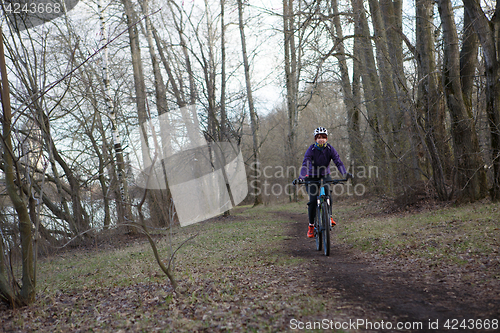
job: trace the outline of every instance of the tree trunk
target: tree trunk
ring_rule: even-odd
[[[131,217],[128,205],[128,188],[124,172],[124,164],[123,151],[121,143],[120,134],[117,129],[115,108],[114,108],[110,94],[109,66],[108,65],[108,48],[106,44],[104,49],[103,58],[103,69],[104,97],[106,110],[111,126],[115,161],[113,161],[108,169],[111,180],[116,175],[116,181],[112,180],[110,186],[115,192],[118,220],[121,222],[125,221]],[[102,6],[102,0],[99,0],[98,5],[99,15],[101,26],[101,44],[109,42],[105,24],[104,9]],[[114,184],[118,183],[118,192]],[[103,149],[107,150],[107,146]]]
[[[253,142],[253,160],[255,173],[254,175],[256,183],[260,185],[260,181],[259,177],[260,171],[260,146],[259,129],[257,115],[254,106],[250,76],[250,71],[246,47],[246,43],[244,31],[243,16],[243,9],[242,0],[237,0],[238,6],[239,27],[241,40],[242,52],[244,66],[245,78],[250,117]],[[254,186],[254,206],[256,206],[263,203],[262,198],[262,191],[260,190],[260,186]]]
[[[440,200],[445,201],[449,199],[449,193],[446,182],[446,175],[450,173],[447,161],[451,160],[451,154],[446,140],[445,117],[442,98],[440,97],[436,66],[435,61],[435,51],[434,34],[432,25],[433,19],[433,0],[416,0],[416,44],[418,60],[418,75],[419,81],[417,100],[418,115],[415,117],[420,120],[419,125],[424,133],[424,140],[423,144],[426,148],[429,156],[432,170],[432,177],[435,189]]]
[[[109,188],[106,179],[105,174],[106,166],[108,159],[107,148],[107,142],[106,137],[102,136],[103,141],[100,147],[92,132],[90,130],[87,134],[97,156],[99,162],[97,166],[98,172],[98,179],[101,187],[101,191],[103,196],[103,208],[105,213],[104,216],[103,225],[104,229],[108,229],[111,223],[111,217],[109,203],[108,190]],[[103,124],[100,115],[99,110],[95,110],[95,115],[98,128],[102,135],[104,134]]]
[[[208,132],[210,140],[214,140],[218,137],[217,132],[218,123],[216,115],[216,79],[215,52],[214,53],[215,45],[215,36],[212,27],[212,20],[209,14],[209,7],[208,0],[205,0],[205,12],[208,34],[208,42],[204,46],[208,48],[208,60],[202,51],[203,66],[206,88],[208,106],[207,104],[208,122]]]
[[[372,132],[373,140],[374,165],[381,169],[380,173],[387,177],[386,162],[386,156],[385,145],[380,123],[381,119],[380,113],[383,109],[381,88],[374,57],[366,14],[361,0],[352,0],[352,4],[355,17],[355,34],[359,52],[359,67],[364,96],[364,102],[366,109],[368,122]]]
[[[394,135],[394,142],[396,143],[393,148],[395,154],[400,162],[396,162],[394,170],[396,179],[398,179],[403,188],[411,188],[419,179],[417,154],[415,154],[415,145],[416,137],[414,129],[412,125],[410,112],[413,102],[409,92],[407,79],[405,74],[403,61],[404,57],[402,40],[402,1],[384,0],[380,0],[380,9],[383,20],[385,29],[390,66],[392,70],[393,83],[395,91],[395,95],[397,106],[393,113],[392,127]]]
[[[451,117],[451,128],[454,145],[454,157],[457,176],[457,185],[459,188],[458,196],[460,201],[475,201],[485,196],[486,180],[477,135],[475,128],[474,120],[471,113],[467,112],[462,93],[462,89],[460,77],[460,62],[459,41],[454,19],[453,9],[450,0],[438,0],[438,6],[443,29],[444,47],[444,69],[443,78],[444,89],[448,107]]]
[[[128,28],[133,71],[135,92],[135,97],[140,130],[143,165],[147,167],[151,165],[152,161],[150,156],[147,138],[142,126],[149,120],[146,108],[146,92],[144,78],[137,25],[135,12],[131,0],[122,0],[124,7]],[[124,197],[125,205],[127,208],[127,218],[133,220],[128,197]],[[124,161],[117,161],[117,165],[122,164],[121,170],[124,170]],[[154,205],[148,197],[148,202],[152,210],[154,210]],[[138,232],[133,228],[129,227],[129,232],[134,233]]]
[[[11,111],[9,86],[5,61],[3,42],[3,33],[0,25],[0,61],[1,89],[1,97],[3,113],[2,125],[3,133],[3,158],[5,178],[5,186],[10,199],[16,211],[19,222],[19,228],[21,241],[22,261],[22,285],[19,295],[9,284],[6,275],[5,262],[1,261],[0,274],[0,298],[9,302],[11,306],[20,305],[26,305],[35,301],[35,294],[36,290],[35,279],[32,234],[32,228],[26,201],[23,197],[23,193],[15,182],[15,177],[20,183],[19,172],[16,178],[13,173],[18,172],[14,158],[14,152],[11,139],[12,130],[11,125],[12,116]],[[0,254],[3,258],[3,238],[0,242]]]
[[[158,152],[162,159],[159,163],[164,163],[163,159],[167,157],[167,153],[171,146],[171,130],[168,115],[168,107],[166,97],[166,87],[161,72],[155,51],[152,33],[152,26],[151,21],[148,15],[148,1],[140,2],[145,19],[146,30],[144,33],[147,40],[153,69],[157,112],[159,117],[160,135],[162,142],[163,151]],[[167,207],[161,203],[170,202],[172,198],[166,175],[164,175],[166,185],[166,189],[157,191],[149,190],[150,213],[152,221],[157,221],[159,225],[167,226],[169,213]]]
[[[295,45],[295,26],[294,15],[293,0],[283,0],[284,51],[286,88],[287,94],[287,109],[288,113],[287,136],[285,155],[288,158],[287,165],[294,165],[296,162],[296,130],[298,119],[298,83],[297,60],[297,51]],[[295,198],[289,197],[290,201],[291,201]],[[291,178],[287,181],[291,182]]]
[[[379,4],[379,0],[369,0],[369,4],[370,8],[374,33],[374,40],[376,47],[376,51],[377,65],[381,83],[382,93],[379,98],[382,100],[383,108],[386,111],[380,113],[383,124],[382,128],[386,134],[388,148],[390,152],[387,156],[387,177],[388,179],[386,192],[394,196],[394,182],[402,178],[395,176],[395,170],[400,169],[396,164],[399,160],[395,148],[395,128],[400,126],[398,111],[398,105],[394,82],[397,82],[397,77],[392,75],[391,71],[390,58],[388,48],[389,44]]]
[[[225,141],[229,139],[227,131],[226,100],[226,57],[225,36],[226,28],[224,20],[225,18],[225,0],[220,0],[221,12],[220,16],[221,18],[221,87],[220,110],[220,134],[219,141]]]
[[[485,65],[486,83],[486,109],[488,116],[491,134],[491,144],[493,167],[493,184],[491,192],[492,201],[500,201],[500,99],[500,56],[498,55],[500,51],[500,2],[497,0],[495,12],[490,22],[486,16],[477,0],[463,0],[465,11],[469,15],[482,47]]]
[[[472,110],[472,97],[474,86],[474,81],[478,60],[477,61],[478,53],[479,40],[473,28],[471,19],[466,10],[464,13],[464,23],[462,35],[463,36],[462,47],[460,53],[460,74],[462,86],[462,91],[464,100],[467,110]]]
[[[227,128],[226,101],[226,46],[225,35],[226,31],[225,20],[225,0],[220,0],[221,14],[220,12],[221,24],[221,82],[220,113],[220,122],[219,137],[219,141],[229,141],[229,134]],[[230,216],[230,210],[224,211],[224,216]],[[230,189],[229,184],[226,183],[227,188]]]
[[[331,3],[332,14],[333,14],[332,22],[335,29],[331,29],[336,33],[331,37],[335,38],[335,42],[338,46],[337,58],[339,62],[339,67],[341,75],[341,80],[343,96],[343,100],[347,110],[348,133],[351,156],[351,164],[355,166],[363,165],[366,157],[363,146],[363,142],[360,131],[360,123],[358,106],[355,102],[351,86],[349,75],[345,49],[343,39],[344,40],[337,0],[332,0]],[[354,170],[349,170],[349,172],[354,173]],[[354,58],[357,58],[354,51]],[[355,80],[353,78],[353,86]],[[356,60],[353,61],[357,64]]]
[[[384,23],[387,41],[388,50],[391,66],[394,72],[395,79],[394,83],[396,87],[400,87],[404,90],[407,85],[406,82],[406,78],[404,74],[403,59],[403,54],[402,39],[400,35],[402,31],[402,10],[401,5],[402,1],[384,0],[380,0],[380,8]]]
[[[146,108],[146,92],[140,47],[139,42],[139,37],[135,12],[131,0],[122,0],[124,7],[127,21],[129,36],[129,41],[131,53],[133,71],[135,92],[135,98],[139,123],[141,126],[146,123],[149,119]],[[145,134],[141,136],[142,156],[144,165],[151,165],[151,158],[149,153],[149,149],[147,145],[147,139]]]

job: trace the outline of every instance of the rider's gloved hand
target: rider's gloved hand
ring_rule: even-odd
[[[296,178],[298,179],[294,179],[292,183],[294,185],[298,184],[302,184],[304,182],[302,178]]]
[[[353,179],[354,178],[353,174],[352,174],[348,172],[347,174],[346,172],[346,179]]]

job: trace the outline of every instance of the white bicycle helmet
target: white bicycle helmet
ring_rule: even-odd
[[[320,134],[324,134],[328,136],[328,132],[326,128],[322,127],[319,127],[314,130],[314,137],[316,137],[316,135]]]

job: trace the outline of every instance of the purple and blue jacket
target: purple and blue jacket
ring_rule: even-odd
[[[330,173],[330,169],[329,164],[332,159],[339,171],[344,176],[347,172],[337,152],[331,145],[327,143],[325,149],[324,147],[321,151],[313,144],[308,148],[305,154],[300,173],[300,178],[311,177],[322,177]]]

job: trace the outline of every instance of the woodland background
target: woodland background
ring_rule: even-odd
[[[0,265],[0,298],[13,306],[33,302],[36,288],[36,257],[40,251],[82,242],[105,229],[123,225],[133,234],[143,225],[165,228],[175,225],[175,210],[169,191],[147,191],[137,187],[130,157],[131,132],[149,119],[192,105],[193,112],[184,115],[193,122],[199,122],[207,141],[235,141],[245,158],[249,183],[262,184],[261,173],[250,164],[277,169],[300,165],[305,150],[312,142],[312,130],[321,125],[330,131],[329,141],[355,176],[360,167],[377,167],[377,177],[358,177],[370,194],[384,197],[406,206],[425,196],[442,201],[472,202],[488,197],[497,202],[500,197],[500,12],[499,2],[483,1],[418,0],[413,2],[384,0],[320,1],[286,1],[271,4],[255,1],[82,1],[66,16],[21,32],[2,15],[3,52],[6,60],[2,65],[2,173]],[[254,204],[295,200],[294,196],[265,196],[255,186],[246,200]],[[291,183],[294,174],[268,181],[285,185]],[[19,275],[11,267],[22,265]]]

